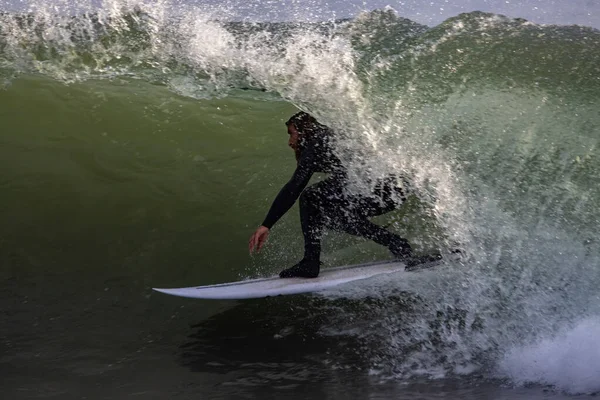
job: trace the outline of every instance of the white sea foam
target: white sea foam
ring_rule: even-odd
[[[591,318],[579,322],[570,328],[553,337],[536,341],[528,345],[515,347],[506,353],[499,366],[499,374],[520,385],[530,383],[552,385],[558,389],[573,394],[595,393],[600,391],[600,318]]]

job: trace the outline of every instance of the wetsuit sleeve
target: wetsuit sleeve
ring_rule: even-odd
[[[304,151],[299,161],[296,169],[290,180],[286,183],[275,198],[269,211],[262,225],[270,229],[294,204],[308,183],[315,170],[315,153],[314,148],[309,148]]]

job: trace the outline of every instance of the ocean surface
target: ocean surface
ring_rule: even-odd
[[[59,7],[67,2],[34,2],[26,11],[0,13],[0,389],[3,399],[443,399],[548,399],[589,398],[600,390],[600,31],[586,26],[544,25],[480,11],[457,15],[436,26],[424,26],[387,9],[361,13],[354,18],[320,23],[224,22],[200,7],[162,1],[152,5],[132,0],[105,0],[71,15]],[[338,155],[349,171],[355,193],[370,191],[369,180],[392,171],[406,177],[411,193],[404,207],[374,220],[407,237],[419,252],[461,246],[467,257],[432,270],[365,281],[314,294],[243,301],[207,301],[176,298],[152,291],[152,287],[194,286],[272,275],[298,261],[303,247],[296,206],[274,227],[263,253],[249,255],[247,241],[296,167],[283,122],[300,109],[340,132]],[[356,237],[329,231],[324,240],[323,268],[391,258],[387,249]]]

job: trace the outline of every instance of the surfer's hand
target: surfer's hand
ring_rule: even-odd
[[[267,239],[269,234],[269,228],[264,226],[260,226],[254,233],[251,237],[249,241],[249,250],[251,254],[256,248],[256,252],[260,251]]]

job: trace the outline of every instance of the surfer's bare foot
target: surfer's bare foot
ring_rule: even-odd
[[[321,262],[313,260],[302,259],[299,263],[290,268],[284,270],[279,273],[280,278],[290,278],[294,277],[311,278],[315,278],[319,275]]]

